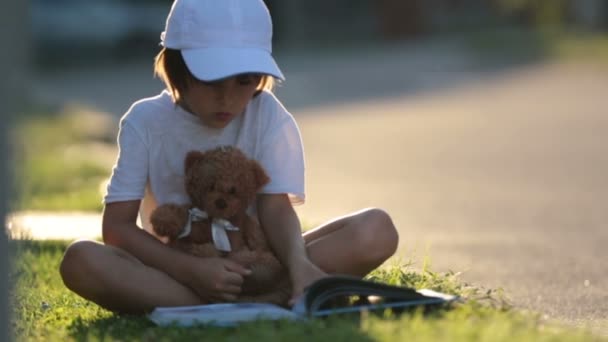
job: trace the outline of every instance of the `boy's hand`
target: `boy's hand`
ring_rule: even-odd
[[[213,258],[198,258],[197,256],[189,266],[190,280],[188,284],[202,299],[217,302],[232,302],[236,300],[238,294],[240,294],[244,276],[251,274],[251,271],[239,264],[230,260],[215,257]]]
[[[326,277],[328,275],[317,266],[308,260],[305,260],[299,265],[295,268],[291,270],[292,286],[292,296],[288,304],[291,306],[295,304],[296,300],[303,294],[305,288],[317,280]]]

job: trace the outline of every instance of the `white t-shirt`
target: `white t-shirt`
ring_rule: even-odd
[[[223,145],[237,146],[249,157],[258,161],[266,171],[271,181],[259,192],[264,193],[287,193],[294,204],[303,203],[305,199],[304,184],[304,171],[305,167],[302,143],[298,127],[293,117],[272,93],[264,91],[253,98],[247,106],[245,112],[237,117],[223,129],[205,127],[198,118],[173,103],[170,94],[166,90],[157,96],[140,100],[133,104],[121,120],[118,138],[119,154],[108,185],[104,203],[143,199],[140,211],[141,224],[150,232],[149,215],[158,204],[168,203],[185,204],[190,202],[184,186],[184,161],[186,153],[192,150],[204,151]]]

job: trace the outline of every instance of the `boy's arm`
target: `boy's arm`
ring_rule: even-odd
[[[293,285],[292,302],[302,294],[304,288],[316,280],[326,276],[326,274],[309,260],[302,235],[300,223],[296,213],[287,195],[285,194],[259,194],[257,200],[258,216],[261,224],[268,238],[270,245],[275,252],[282,263],[288,268]]]
[[[148,266],[161,270],[177,281],[191,288],[202,298],[207,299],[229,301],[234,300],[241,289],[243,276],[250,272],[238,264],[225,259],[213,258],[198,258],[168,247],[151,235],[139,228],[136,224],[140,200],[117,202],[107,204],[104,210],[102,228],[104,242],[127,251]]]

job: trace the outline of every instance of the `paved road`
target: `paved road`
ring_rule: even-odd
[[[411,97],[405,96],[379,101],[307,110],[300,118],[308,155],[309,203],[300,211],[303,218],[325,219],[337,213],[367,206],[381,206],[391,213],[401,232],[401,255],[419,260],[429,255],[434,269],[464,271],[463,279],[491,287],[504,287],[517,305],[542,311],[549,316],[573,321],[588,320],[607,328],[608,306],[608,154],[608,76],[607,72],[585,67],[537,66],[465,85],[455,89]]]
[[[428,255],[433,269],[463,271],[462,280],[492,288],[503,287],[516,305],[541,311],[548,317],[608,330],[608,68],[578,63],[557,64],[537,63],[491,71],[479,71],[466,53],[451,46],[431,46],[410,46],[348,57],[306,58],[287,55],[282,62],[289,81],[277,92],[295,114],[301,126],[307,157],[307,204],[297,210],[305,222],[315,224],[340,214],[368,206],[379,206],[390,212],[401,233],[399,256],[420,261]],[[132,100],[160,89],[160,84],[152,80],[148,65],[125,65],[113,71],[103,69],[39,75],[33,90],[43,98],[55,101],[76,101],[120,116]]]

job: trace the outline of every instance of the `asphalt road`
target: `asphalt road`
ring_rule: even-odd
[[[389,211],[400,231],[399,257],[419,262],[428,256],[433,270],[462,272],[461,280],[489,288],[503,288],[514,305],[539,311],[547,317],[608,332],[608,94],[608,67],[582,63],[538,63],[481,70],[466,53],[452,46],[428,45],[386,49],[361,55],[308,56],[288,55],[279,60],[289,80],[276,92],[296,116],[302,131],[307,161],[307,204],[297,209],[302,219],[312,225],[359,208],[375,206]],[[152,79],[150,61],[107,69],[74,70],[34,75],[33,92],[38,98],[59,103],[76,102],[120,117],[133,100],[160,90],[160,83]]]

